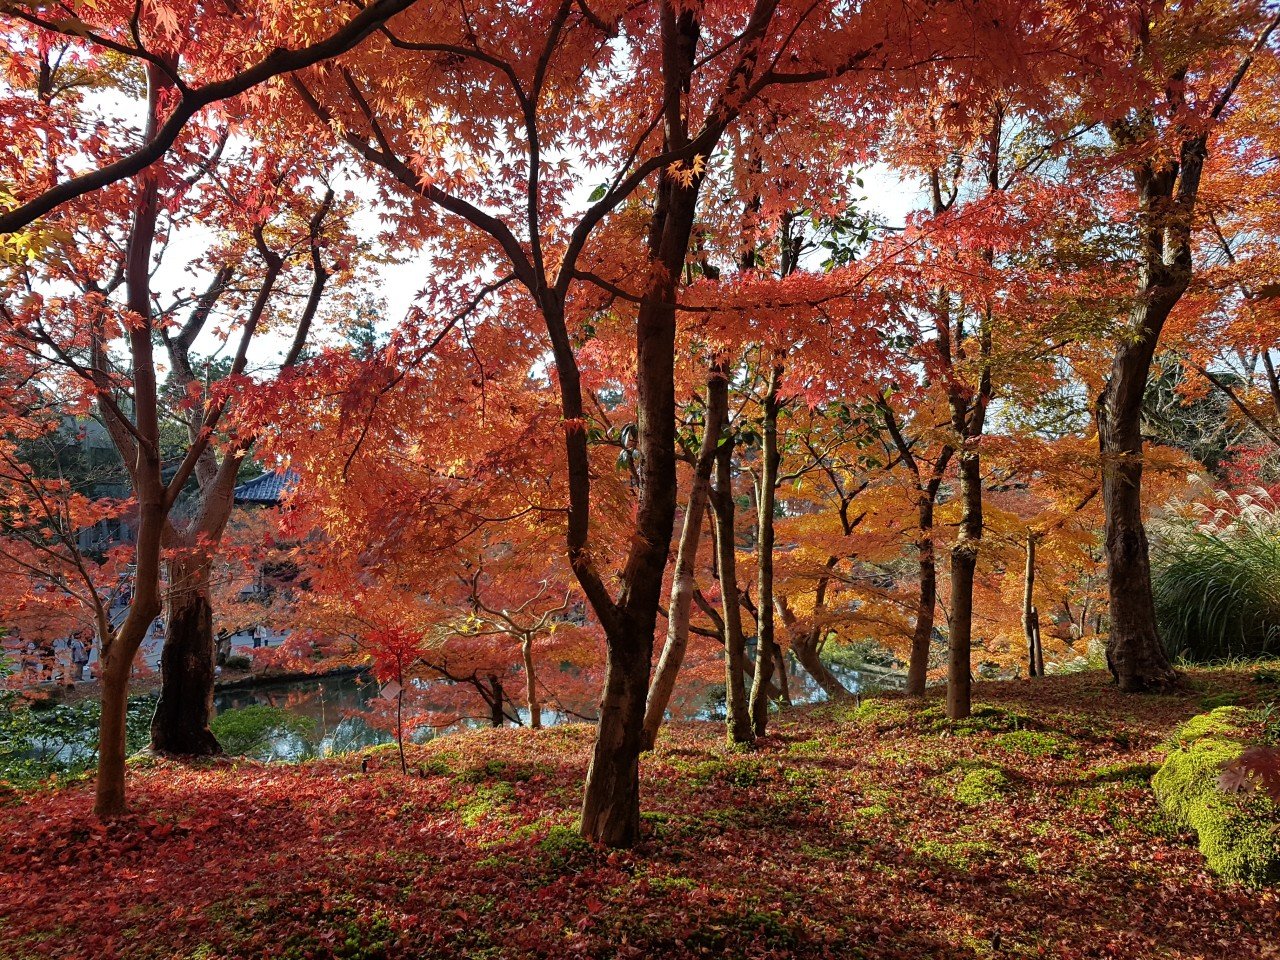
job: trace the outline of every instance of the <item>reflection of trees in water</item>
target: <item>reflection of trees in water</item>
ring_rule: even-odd
[[[392,733],[373,716],[380,705],[378,684],[364,675],[344,675],[223,692],[215,698],[219,712],[263,703],[310,721],[310,733],[287,732],[271,739],[270,748],[260,760],[295,760],[348,753],[393,741]],[[409,739],[418,743],[459,730],[487,726],[487,717],[468,707],[468,690],[461,684],[415,681],[411,688],[415,711],[428,716],[431,722],[415,727]],[[724,685],[710,683],[687,691],[672,701],[672,710],[678,719],[714,719],[724,717]],[[795,670],[796,702],[821,699],[823,694],[802,670]],[[548,726],[581,721],[576,704],[568,712],[549,706],[544,709],[543,723]],[[831,667],[851,691],[859,688],[863,679],[857,671],[837,664]],[[526,709],[515,711],[523,723],[529,722]],[[583,713],[594,705],[584,704]]]

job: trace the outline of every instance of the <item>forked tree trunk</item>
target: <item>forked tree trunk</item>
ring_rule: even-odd
[[[179,557],[170,561],[167,621],[167,631],[161,657],[161,692],[151,723],[152,748],[161,753],[195,756],[219,755],[222,750],[209,725],[213,715],[213,695],[216,655],[212,624],[212,608],[210,596],[210,568],[207,560],[202,558],[191,560]]]
[[[954,452],[953,446],[943,444],[926,480],[921,464],[902,432],[886,397],[882,396],[879,404],[887,428],[901,457],[914,476],[918,517],[915,541],[919,582],[919,590],[905,692],[910,696],[924,696],[936,615],[937,593],[936,553],[934,541],[934,512],[940,486]]]
[[[762,737],[766,733],[769,714],[768,690],[777,658],[774,636],[773,571],[775,489],[780,458],[777,441],[778,396],[782,371],[780,367],[774,367],[770,372],[767,392],[763,406],[761,467],[757,500],[758,512],[757,552],[758,556],[758,593],[756,666],[750,701],[750,716],[755,737]]]
[[[727,392],[714,389],[713,380],[725,381],[727,374],[723,362],[713,362],[709,375],[703,438],[694,464],[692,486],[684,516],[669,604],[667,638],[648,693],[644,726],[644,746],[647,751],[652,749],[664,718],[687,647],[695,582],[696,562],[710,490],[710,479],[727,412]]]
[[[581,835],[613,847],[630,847],[639,837],[639,758],[644,742],[644,717],[658,610],[676,513],[675,390],[676,301],[695,216],[701,181],[697,176],[687,182],[665,169],[659,179],[648,244],[653,263],[636,322],[636,367],[637,457],[641,480],[634,532],[617,601],[611,601],[597,576],[578,577],[604,626],[607,651],[606,672],[597,737],[588,770],[582,810]],[[679,9],[664,4],[661,11],[666,146],[676,149],[688,143],[688,113],[683,100],[690,84],[700,32],[697,9]],[[571,474],[570,560],[580,572],[588,560],[575,544],[586,544],[587,505],[574,513]],[[579,445],[577,469],[590,471]],[[560,333],[561,343],[557,359],[568,351]]]
[[[524,665],[526,684],[526,696],[530,717],[530,729],[538,730],[542,728],[542,715],[541,704],[538,698],[536,681],[535,666],[533,658],[532,645],[533,638],[532,634],[525,634],[522,643],[522,653]]]

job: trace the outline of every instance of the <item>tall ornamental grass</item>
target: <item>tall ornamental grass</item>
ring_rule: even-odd
[[[1166,523],[1153,550],[1153,585],[1158,619],[1164,641],[1172,657],[1196,663],[1280,656],[1280,512],[1265,493],[1258,491],[1233,497],[1220,493],[1212,505],[1199,505],[1194,518]]]

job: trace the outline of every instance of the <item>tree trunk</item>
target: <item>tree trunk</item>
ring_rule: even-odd
[[[535,668],[532,650],[533,634],[525,634],[522,643],[522,651],[526,682],[526,696],[530,717],[530,729],[538,730],[542,728],[542,715],[541,706],[537,692]]]
[[[94,813],[102,819],[117,816],[125,812],[125,764],[127,748],[126,734],[128,685],[133,656],[123,656],[127,651],[116,644],[101,666],[101,708],[95,805]]]
[[[656,609],[652,621],[623,623],[626,634],[609,638],[606,666],[606,678],[596,739],[587,775],[587,785],[582,810],[582,835],[612,847],[629,847],[639,838],[639,757],[642,751],[644,715]]]
[[[755,737],[765,736],[769,713],[768,689],[776,658],[774,634],[773,582],[774,521],[775,489],[780,458],[777,440],[778,395],[782,370],[776,365],[770,372],[767,392],[763,406],[761,469],[759,481],[757,550],[758,554],[758,593],[756,670],[750,698],[750,715]]]
[[[161,753],[192,756],[220,755],[221,748],[209,725],[213,712],[213,693],[216,653],[213,635],[210,593],[210,570],[206,559],[188,560],[180,557],[169,561],[169,584],[166,637],[161,656],[161,692],[151,723],[151,742],[153,749]]]
[[[793,649],[800,663],[824,692],[829,701],[847,700],[855,697],[836,675],[823,662],[816,646],[801,642],[795,642]]]
[[[750,744],[754,738],[750,718],[745,679],[747,661],[736,570],[735,506],[733,498],[731,472],[734,443],[730,439],[719,448],[716,459],[715,483],[712,494],[715,540],[724,627],[726,693],[726,734],[729,744]],[[727,382],[721,382],[719,388],[727,392]]]
[[[652,749],[664,718],[687,647],[695,578],[695,567],[710,490],[710,479],[727,412],[727,392],[714,389],[713,380],[727,381],[727,372],[722,361],[714,361],[709,372],[707,400],[703,438],[693,471],[692,487],[684,516],[669,604],[667,638],[648,694],[644,724],[644,746],[647,751]]]
[[[919,504],[918,534],[916,544],[919,579],[919,595],[907,677],[906,692],[909,696],[923,696],[925,692],[928,668],[932,645],[937,597],[936,566],[933,530],[934,495],[925,496],[922,492]]]
[[[793,705],[789,687],[789,672],[786,654],[781,645],[776,642],[776,632],[773,646],[776,682],[778,688],[777,701],[787,708]]]
[[[983,531],[982,494],[979,455],[970,449],[960,456],[960,488],[963,510],[959,536],[951,552],[951,618],[949,634],[947,708],[948,719],[956,720],[971,716],[971,659],[974,580],[979,547]]]
[[[1151,583],[1148,543],[1142,516],[1142,465],[1141,406],[1158,331],[1177,298],[1168,296],[1141,304],[1136,309],[1149,342],[1122,346],[1114,359],[1111,377],[1098,405],[1099,438],[1103,461],[1103,497],[1110,611],[1110,631],[1107,643],[1107,663],[1122,691],[1133,692],[1168,687],[1177,679],[1158,634]],[[1150,314],[1154,311],[1161,316],[1158,325]]]
[[[504,692],[502,682],[498,676],[491,674],[488,678],[490,693],[489,703],[490,707],[490,718],[491,726],[495,728],[502,728],[505,724],[505,714],[503,706],[504,700]]]
[[[1027,645],[1028,657],[1028,676],[1033,677],[1040,675],[1037,668],[1036,645],[1036,611],[1034,605],[1034,593],[1036,554],[1036,536],[1029,533],[1026,539],[1026,554],[1022,618],[1022,624]]]
[[[784,598],[777,598],[774,607],[788,630],[791,641],[791,648],[800,664],[819,686],[830,701],[848,699],[854,696],[830,670],[820,657],[821,639],[825,628],[819,621],[808,631],[797,630],[795,616]],[[822,576],[815,592],[814,617],[820,618],[825,607],[825,599],[829,586],[829,577]],[[827,570],[834,570],[837,560],[833,556],[827,563]]]

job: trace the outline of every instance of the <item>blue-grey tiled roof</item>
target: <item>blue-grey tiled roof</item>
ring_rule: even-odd
[[[291,470],[275,470],[263,474],[234,488],[234,501],[238,504],[263,504],[272,505],[280,503],[284,494],[299,481],[299,475]]]

